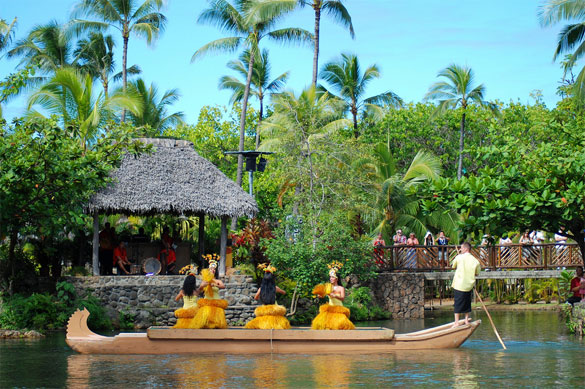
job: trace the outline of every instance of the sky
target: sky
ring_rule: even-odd
[[[560,98],[555,93],[563,72],[552,59],[560,26],[543,28],[538,24],[538,0],[345,0],[345,4],[352,18],[356,37],[352,40],[348,31],[326,15],[322,16],[321,26],[320,65],[339,58],[341,53],[356,54],[363,68],[377,63],[381,71],[381,77],[370,84],[365,97],[372,96],[389,90],[399,95],[406,102],[419,102],[434,82],[438,81],[437,72],[453,63],[473,68],[476,82],[485,84],[487,100],[516,101],[527,104],[535,102],[529,95],[539,89],[547,106],[552,108]],[[151,48],[140,38],[131,36],[129,44],[128,65],[137,64],[144,70],[141,76],[148,84],[155,83],[160,92],[177,88],[182,97],[170,110],[184,112],[187,123],[195,123],[201,108],[206,105],[229,105],[230,92],[217,90],[219,78],[232,73],[225,65],[239,53],[208,55],[191,64],[192,54],[207,42],[227,36],[213,26],[197,24],[198,15],[209,5],[206,0],[168,0],[164,13],[168,19],[167,28]],[[72,0],[0,0],[0,18],[10,21],[18,16],[16,40],[24,38],[33,26],[53,21],[66,22],[76,1]],[[313,51],[310,47],[286,46],[263,39],[261,46],[269,50],[273,77],[290,70],[288,89],[298,93],[311,84]],[[314,24],[312,8],[306,7],[284,18],[279,27],[302,27],[312,32]],[[2,109],[5,118],[22,115],[26,104],[26,97],[13,100]],[[0,75],[2,79],[15,70],[19,61],[2,56],[0,60]],[[118,39],[116,58],[119,71],[122,60],[121,40],[116,29],[109,32]],[[251,100],[252,106],[257,107],[257,101]]]

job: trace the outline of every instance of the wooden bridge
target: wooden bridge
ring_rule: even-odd
[[[488,277],[487,273],[484,278],[499,278],[494,272],[508,273],[509,270],[515,270],[516,276],[521,275],[516,271],[523,270],[530,272],[537,270],[548,270],[558,274],[562,268],[568,268],[583,265],[581,253],[577,244],[548,244],[530,245],[512,244],[510,245],[479,246],[472,248],[472,254],[480,261],[482,268],[486,273],[492,272]],[[376,247],[374,257],[380,271],[446,272],[452,269],[450,264],[457,254],[456,246],[452,245],[440,246],[406,246],[390,246]],[[428,279],[434,278],[430,275]]]

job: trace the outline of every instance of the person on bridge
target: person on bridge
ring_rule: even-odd
[[[452,268],[456,270],[453,278],[452,287],[454,291],[454,323],[452,327],[456,327],[460,325],[459,321],[461,313],[465,314],[465,325],[469,324],[469,315],[471,311],[471,302],[472,290],[475,284],[476,275],[479,275],[481,268],[480,262],[471,253],[471,246],[469,242],[463,242],[460,248],[458,248],[458,255],[453,259]]]

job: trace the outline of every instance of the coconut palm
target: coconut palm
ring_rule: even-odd
[[[466,66],[461,66],[452,64],[439,72],[437,77],[444,77],[445,80],[437,82],[430,87],[424,99],[427,100],[437,100],[439,103],[432,116],[443,115],[448,109],[461,109],[462,113],[460,124],[460,131],[459,154],[457,173],[457,178],[460,179],[462,175],[466,112],[468,105],[475,104],[489,108],[493,111],[497,111],[497,106],[484,100],[485,88],[483,84],[476,86],[474,84],[474,73],[472,69]]]
[[[390,91],[374,96],[368,98],[364,98],[366,88],[371,81],[380,77],[379,67],[376,64],[369,66],[362,74],[358,58],[354,55],[350,54],[342,54],[341,58],[335,61],[330,62],[324,65],[320,73],[320,77],[327,82],[332,90],[338,94],[338,98],[346,102],[347,107],[351,113],[353,120],[354,134],[356,138],[359,137],[359,132],[357,118],[359,113],[368,113],[375,117],[381,117],[383,113],[381,105],[402,106],[402,99],[397,95]]]
[[[104,127],[107,121],[112,119],[114,110],[120,108],[127,109],[134,113],[140,112],[141,102],[135,98],[129,96],[124,92],[119,90],[106,97],[103,92],[94,93],[92,77],[88,74],[84,74],[77,70],[70,68],[56,69],[54,76],[36,92],[31,95],[28,101],[29,116],[43,116],[40,112],[31,109],[34,105],[38,105],[50,113],[59,115],[62,119],[63,128],[73,128],[71,135],[79,138],[81,146],[86,149]]]
[[[74,54],[78,60],[78,66],[83,72],[87,72],[95,79],[99,79],[103,86],[105,95],[107,96],[112,72],[115,70],[114,52],[115,42],[111,35],[105,36],[101,33],[92,32],[87,39],[81,39],[77,44]],[[138,74],[142,71],[136,64],[127,69],[128,74]],[[123,75],[121,71],[112,77],[113,81],[119,81]]]
[[[215,40],[205,45],[196,51],[192,57],[192,62],[210,52],[232,52],[243,46],[250,50],[250,58],[244,92],[242,98],[242,111],[240,117],[240,129],[239,152],[244,150],[245,124],[247,106],[256,55],[259,51],[259,43],[264,37],[280,42],[312,43],[313,35],[304,29],[296,28],[273,29],[274,27],[285,15],[296,7],[296,1],[284,0],[233,0],[233,4],[226,0],[210,0],[210,6],[199,15],[198,23],[206,23],[218,26],[223,31],[233,35],[228,37]],[[242,177],[243,157],[238,155],[237,185],[241,185]]]
[[[138,96],[141,101],[141,109],[134,113],[130,113],[130,117],[134,125],[141,127],[148,126],[159,133],[170,127],[183,123],[184,116],[183,112],[175,112],[171,114],[168,113],[168,107],[177,101],[180,96],[177,89],[168,90],[163,95],[159,97],[159,92],[156,86],[152,84],[147,88],[145,83],[141,78],[129,83],[128,91],[131,95]]]
[[[67,66],[71,66],[75,62],[73,57],[72,30],[66,25],[62,25],[54,20],[46,24],[34,26],[27,36],[27,37],[16,42],[14,47],[8,53],[8,58],[21,57],[21,61],[19,65],[31,64],[35,64],[46,74],[51,74],[57,70]]]
[[[98,20],[73,19],[73,23],[77,26],[78,30],[87,29],[103,30],[112,27],[120,31],[123,43],[122,70],[122,79],[124,91],[127,85],[127,57],[129,38],[132,33],[137,36],[146,38],[147,44],[151,45],[165,28],[166,17],[160,12],[164,4],[164,0],[80,0],[72,13],[73,17],[93,17]],[[125,111],[123,111],[121,120],[125,122]]]
[[[560,54],[573,52],[565,66],[572,67],[582,58],[585,51],[585,1],[581,0],[550,0],[542,5],[539,10],[539,20],[542,26],[550,26],[564,21],[570,23],[563,27],[559,34],[557,46],[553,56],[554,61]],[[583,67],[579,73],[575,81],[574,88],[576,95],[582,98],[585,97],[585,67]]]
[[[251,78],[250,94],[258,99],[259,103],[259,114],[258,127],[256,133],[256,149],[258,148],[260,139],[258,129],[262,122],[264,110],[264,99],[267,93],[271,94],[280,92],[289,76],[289,72],[285,72],[274,79],[270,81],[270,73],[271,67],[269,61],[268,50],[264,49],[254,62],[252,80]],[[242,101],[245,89],[245,81],[232,76],[224,76],[220,78],[219,89],[227,89],[233,92],[230,100],[230,104]],[[250,60],[250,50],[245,50],[238,60],[233,60],[229,62],[227,66],[234,71],[245,80],[248,72],[248,64]]]
[[[317,87],[319,48],[320,26],[321,13],[323,12],[329,14],[337,22],[348,29],[353,40],[355,36],[351,18],[348,11],[340,0],[299,0],[299,3],[302,7],[307,5],[313,8],[315,14],[314,27],[314,48],[313,69],[312,82],[313,86]]]
[[[441,161],[431,154],[421,150],[416,154],[408,168],[404,173],[398,171],[389,145],[377,144],[373,151],[374,158],[367,158],[357,162],[355,167],[371,178],[373,194],[375,193],[376,203],[372,205],[370,215],[366,218],[374,222],[374,232],[382,232],[388,239],[398,227],[413,232],[418,236],[423,236],[432,227],[443,230],[450,236],[454,236],[456,213],[445,213],[442,209],[426,216],[422,211],[419,198],[413,194],[415,187],[425,182],[435,180],[441,176]]]
[[[0,19],[0,52],[7,48],[10,44],[14,35],[14,27],[16,26],[17,18],[15,17],[9,25],[4,19]]]

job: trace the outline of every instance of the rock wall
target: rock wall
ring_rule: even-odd
[[[135,317],[134,325],[138,328],[146,328],[152,325],[173,326],[176,321],[174,310],[183,306],[181,301],[175,303],[174,299],[182,287],[184,276],[101,276],[97,277],[64,277],[64,279],[74,285],[78,295],[84,295],[87,290],[100,300],[111,318],[116,321],[120,312],[131,314]],[[258,304],[253,298],[258,288],[251,277],[243,275],[232,275],[221,279],[227,285],[225,290],[220,290],[220,296],[228,301],[229,305],[226,311],[226,319],[230,325],[245,323],[254,317],[254,310]]]
[[[415,273],[380,273],[376,279],[371,282],[371,287],[374,293],[376,303],[392,314],[392,318],[416,319],[424,317],[424,275]]]

